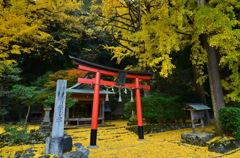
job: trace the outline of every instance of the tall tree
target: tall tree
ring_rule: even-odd
[[[222,1],[216,0],[211,0],[207,1],[201,0],[169,0],[165,1],[139,0],[134,1],[128,0],[103,0],[102,14],[101,15],[103,23],[107,24],[105,29],[109,31],[114,40],[118,42],[119,46],[115,47],[106,46],[107,49],[111,49],[114,54],[114,57],[118,58],[119,63],[125,56],[133,56],[137,58],[139,63],[139,68],[146,67],[150,67],[155,69],[160,67],[160,75],[167,77],[175,66],[171,62],[171,51],[176,51],[190,44],[192,48],[191,60],[193,65],[196,65],[200,75],[203,75],[197,80],[201,84],[207,77],[203,70],[207,63],[212,99],[217,132],[221,135],[222,131],[218,118],[218,109],[225,106],[223,98],[222,88],[219,73],[219,68],[228,67],[232,70],[232,74],[228,79],[232,85],[230,86],[235,92],[238,85],[239,47],[240,40],[239,31],[239,15],[237,11],[239,11],[240,2],[236,0],[226,0]],[[231,97],[237,99],[236,92]],[[220,57],[218,61],[216,54]]]
[[[11,99],[12,97],[13,102],[19,103],[23,105],[26,105],[28,108],[25,118],[25,122],[29,121],[28,120],[29,115],[31,110],[31,107],[37,104],[38,101],[38,97],[42,92],[43,94],[43,90],[38,90],[37,87],[29,87],[21,85],[14,85],[12,88],[12,90],[8,92],[8,95]]]

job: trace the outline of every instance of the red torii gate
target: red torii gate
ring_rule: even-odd
[[[92,79],[78,78],[78,83],[93,84],[95,85],[94,88],[93,104],[92,115],[91,131],[90,140],[90,144],[89,148],[99,148],[96,144],[97,134],[98,121],[99,101],[99,97],[100,85],[113,86],[122,87],[135,88],[136,98],[137,120],[139,141],[141,141],[145,140],[144,137],[143,127],[142,110],[140,88],[144,88],[148,90],[150,90],[150,86],[142,85],[140,83],[140,79],[147,80],[149,80],[154,73],[152,72],[144,72],[126,71],[108,67],[96,64],[89,62],[70,56],[69,56],[73,61],[73,63],[78,65],[78,69],[96,73],[95,74],[95,78]],[[103,74],[113,76],[118,76],[117,82],[101,80],[101,74]],[[135,83],[133,84],[125,83],[125,78],[130,78],[135,79]]]

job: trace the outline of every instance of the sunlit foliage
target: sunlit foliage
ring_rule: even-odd
[[[116,0],[102,0],[102,15],[101,13],[102,20],[98,23],[104,25],[104,30],[108,31],[112,38],[114,42],[118,43],[118,47],[110,46],[105,46],[106,49],[111,50],[114,55],[113,58],[117,58],[119,64],[123,58],[133,56],[137,58],[139,66],[134,68],[132,67],[126,68],[129,69],[140,71],[147,71],[145,70],[160,68],[160,75],[167,77],[168,75],[175,66],[171,62],[172,59],[170,55],[171,52],[179,50],[179,43],[181,37],[173,30],[171,25],[168,25],[171,23],[169,15],[168,5],[168,1],[158,1],[144,0],[136,1],[122,0],[124,1]]]
[[[66,46],[66,39],[56,38],[51,34],[50,29],[56,25],[64,25],[66,29],[73,30],[72,28],[77,27],[78,16],[72,13],[77,12],[82,3],[75,0],[59,0],[55,1],[39,0],[35,1],[31,0],[8,0],[4,1],[0,0],[0,11],[1,9],[0,18],[0,59],[7,63],[14,62],[11,57],[13,55],[18,55],[22,53],[30,53],[33,51],[39,52],[40,49],[44,54],[48,51],[53,50],[57,52],[62,53],[61,49]],[[71,34],[71,32],[68,33]]]
[[[128,0],[102,0],[102,7],[97,8],[95,4],[93,10],[97,10],[101,18],[100,25],[105,26],[101,29],[107,30],[118,46],[112,46],[106,45],[105,48],[111,50],[114,55],[113,58],[117,58],[119,63],[125,57],[133,56],[137,58],[139,66],[135,67],[135,70],[152,69],[158,71],[161,76],[166,77],[170,74],[175,66],[172,62],[172,58],[171,53],[190,45],[192,52],[190,59],[193,65],[196,65],[202,77],[197,82],[202,83],[207,79],[207,75],[203,71],[206,65],[208,57],[207,50],[203,47],[202,38],[203,35],[207,35],[209,45],[215,48],[219,54],[219,68],[228,68],[233,72],[223,83],[224,88],[231,92],[225,97],[228,100],[240,101],[239,92],[239,72],[240,36],[240,23],[239,19],[240,3],[238,0],[213,0],[207,1],[207,5],[198,6],[198,1],[194,0],[168,0],[164,1],[158,0],[138,0],[134,1]]]

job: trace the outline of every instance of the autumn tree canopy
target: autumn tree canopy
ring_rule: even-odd
[[[239,18],[240,2],[236,0],[212,0],[208,1],[204,0],[169,0],[163,1],[153,0],[103,0],[100,17],[102,18],[102,25],[106,31],[108,31],[114,41],[118,43],[118,46],[110,46],[106,45],[105,48],[111,50],[113,54],[113,58],[117,58],[119,63],[124,58],[128,56],[135,56],[138,60],[138,69],[149,68],[158,71],[161,76],[166,77],[170,74],[175,66],[172,62],[171,53],[190,46],[192,51],[190,59],[193,65],[197,66],[198,72],[201,76],[197,81],[203,83],[207,77],[209,77],[211,90],[212,100],[216,121],[219,126],[218,117],[218,109],[225,106],[223,98],[222,87],[219,74],[220,69],[226,67],[232,71],[231,75],[222,82],[224,87],[231,93],[226,94],[226,99],[231,100],[239,100],[239,70],[240,38],[239,33],[240,29],[239,25],[240,23]],[[204,69],[207,64],[208,70],[208,74],[204,74]]]
[[[135,1],[123,0],[125,1],[115,0],[103,0],[101,6],[98,8],[95,5],[91,8],[96,9],[102,9],[100,14],[101,20],[98,21],[98,24],[103,26],[103,30],[108,32],[112,38],[114,42],[118,43],[118,46],[113,46],[105,45],[105,48],[109,50],[113,53],[113,58],[117,58],[117,62],[120,63],[123,58],[128,57],[135,57],[138,61],[138,66],[134,68],[130,66],[128,69],[140,71],[146,71],[152,69],[160,68],[159,72],[162,76],[167,77],[168,75],[175,66],[171,62],[171,57],[170,55],[172,51],[180,50],[179,43],[181,38],[172,28],[170,24],[169,16],[168,3],[165,1],[153,1],[147,0]]]
[[[68,35],[75,36],[81,34],[78,31],[80,27],[80,23],[78,23],[79,17],[77,14],[80,7],[81,7],[82,3],[75,0],[59,0],[55,1],[39,0],[35,1],[31,0],[0,0],[0,11],[1,9],[0,18],[0,59],[8,63],[15,62],[12,58],[13,55],[18,55],[22,53],[30,53],[33,51],[35,51],[42,55],[47,52],[51,50],[62,53],[61,49],[66,47],[66,41],[69,39],[59,37],[55,38],[52,32],[51,28],[58,27],[58,25],[64,25],[65,30],[68,30]]]

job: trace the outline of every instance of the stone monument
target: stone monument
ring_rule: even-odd
[[[50,154],[57,155],[55,154],[61,155],[66,151],[71,151],[72,147],[72,138],[68,136],[64,136],[64,121],[65,111],[66,93],[67,81],[65,80],[58,80],[57,83],[56,93],[54,111],[53,121],[51,137],[48,137],[46,141],[46,154]]]
[[[39,131],[40,134],[44,136],[49,136],[51,132],[52,128],[51,121],[50,122],[50,118],[49,114],[50,116],[50,110],[51,112],[52,108],[44,108],[45,113],[43,121],[40,126]]]

